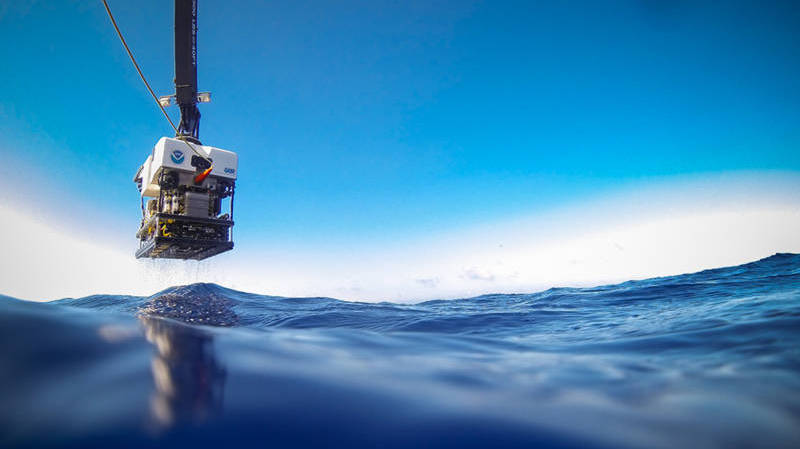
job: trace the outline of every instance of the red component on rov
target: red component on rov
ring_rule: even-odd
[[[202,183],[211,172],[213,168],[214,167],[209,167],[201,173],[195,176],[194,181],[197,185],[198,184]]]

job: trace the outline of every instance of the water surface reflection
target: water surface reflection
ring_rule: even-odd
[[[140,316],[147,340],[155,346],[155,353],[151,362],[151,368],[155,389],[150,400],[150,417],[154,427],[163,429],[184,423],[201,423],[221,413],[222,409],[226,370],[217,360],[214,353],[213,336],[206,331],[155,317]]]

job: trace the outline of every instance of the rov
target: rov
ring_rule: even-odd
[[[233,225],[233,202],[238,161],[236,153],[213,147],[190,143],[183,139],[162,137],[137,172],[134,178],[142,197],[142,219],[140,228],[137,233],[140,243],[135,257],[191,259],[201,260],[233,248],[231,229]],[[189,158],[190,150],[196,153]]]

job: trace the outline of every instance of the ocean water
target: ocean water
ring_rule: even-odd
[[[779,254],[746,265],[593,288],[556,288],[537,293],[490,295],[458,300],[438,300],[412,304],[346,302],[328,298],[287,298],[244,293],[208,283],[174,287],[149,297],[98,295],[39,304],[0,296],[0,447],[222,447],[244,444],[266,447],[605,447],[661,448],[800,447],[800,254]]]

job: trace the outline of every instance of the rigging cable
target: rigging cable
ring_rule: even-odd
[[[106,0],[102,0],[107,13],[116,32],[121,42],[140,77],[167,120],[177,135],[180,135],[178,129],[175,125],[162,104],[158,99],[147,80],[135,59],[118,26]],[[206,156],[197,151],[189,142],[181,139],[192,151],[210,164],[212,164],[211,160]],[[205,174],[210,173],[210,170],[206,170]]]

